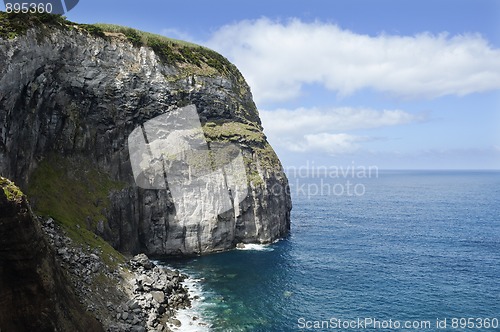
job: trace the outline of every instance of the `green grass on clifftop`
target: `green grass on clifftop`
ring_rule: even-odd
[[[110,205],[109,194],[111,190],[119,190],[125,186],[121,183],[114,181],[91,165],[83,160],[70,159],[52,156],[42,161],[32,175],[27,192],[37,214],[53,217],[63,228],[71,239],[79,244],[93,248],[100,248],[103,253],[103,259],[109,264],[121,262],[124,258],[106,242],[88,229],[94,229],[99,221],[107,222],[105,214]],[[113,257],[112,263],[108,257]]]
[[[33,14],[11,13],[0,12],[0,39],[12,39],[17,37],[17,36],[25,34],[27,30],[35,26],[41,25],[52,26],[57,26],[61,27],[65,25],[67,21],[61,15],[43,14]]]
[[[233,64],[220,54],[210,49],[191,43],[118,25],[104,24],[79,24],[68,21],[62,15],[42,14],[20,14],[0,12],[0,39],[13,39],[24,34],[31,28],[40,26],[70,30],[79,30],[100,38],[113,38],[122,36],[136,47],[144,46],[153,49],[162,62],[179,67],[183,76],[195,74],[208,76],[217,74],[242,80],[240,72]]]
[[[168,37],[161,35],[151,33],[138,30],[128,27],[118,25],[101,23],[97,23],[92,25],[101,29],[102,31],[112,33],[120,33],[126,36],[128,40],[132,42],[136,46],[142,45],[146,45],[148,43],[148,39],[154,38],[158,38],[162,42],[166,43],[177,44],[183,46],[194,48],[200,47],[199,45],[192,43]]]
[[[145,32],[122,26],[109,24],[100,23],[92,25],[102,30],[104,33],[119,34],[124,36],[135,46],[146,46],[152,48],[162,61],[173,64],[177,64],[183,69],[190,74],[196,73],[209,75],[214,71],[223,75],[234,75],[237,77],[241,76],[237,68],[224,57],[218,53],[205,47],[192,43],[171,38],[161,35]]]

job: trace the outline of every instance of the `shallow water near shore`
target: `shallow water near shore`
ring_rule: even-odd
[[[201,297],[193,309],[199,317],[208,323],[211,331],[299,331],[305,324],[334,319],[351,320],[370,318],[380,321],[419,322],[430,322],[429,332],[437,330],[436,319],[447,319],[447,326],[450,330],[453,318],[487,318],[500,320],[500,185],[500,172],[418,171],[380,172],[376,178],[351,178],[352,184],[363,184],[364,195],[311,194],[305,190],[298,191],[293,187],[292,233],[288,238],[269,246],[251,246],[245,249],[185,260],[166,260],[165,264],[183,271],[198,280],[191,286],[197,289]],[[325,183],[336,184],[346,179],[324,177],[298,178],[303,183],[320,185]],[[474,331],[498,331],[499,327]],[[290,183],[294,185],[296,179],[290,176]],[[192,331],[201,330],[192,325]]]

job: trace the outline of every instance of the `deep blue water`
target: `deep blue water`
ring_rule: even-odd
[[[263,250],[240,250],[187,260],[166,262],[198,278],[205,278],[201,285],[204,298],[198,309],[202,317],[212,325],[212,331],[299,331],[300,321],[321,321],[336,318],[348,320],[370,318],[380,321],[431,321],[431,329],[416,329],[412,331],[436,331],[436,319],[447,319],[447,331],[460,331],[451,327],[451,318],[500,318],[500,172],[422,171],[382,171],[371,178],[339,178],[324,177],[302,178],[290,176],[293,202],[291,236]],[[340,192],[339,185],[333,193],[333,184],[345,185],[348,179],[352,185],[358,184],[357,193]],[[500,331],[499,327],[488,331]],[[317,190],[322,184],[323,192]]]

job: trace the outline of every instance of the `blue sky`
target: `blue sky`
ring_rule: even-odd
[[[330,166],[375,165],[382,169],[500,169],[500,1],[429,1],[291,0],[245,1],[213,0],[183,1],[145,0],[140,2],[80,0],[79,5],[67,14],[68,19],[83,23],[101,22],[119,24],[204,44],[220,52],[236,64],[249,82],[262,118],[265,132],[285,166],[298,166],[310,164]]]

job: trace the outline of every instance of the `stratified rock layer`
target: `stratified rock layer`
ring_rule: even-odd
[[[12,39],[0,39],[0,174],[13,179],[31,194],[36,208],[42,207],[43,213],[52,215],[50,206],[45,199],[52,193],[70,197],[61,190],[43,182],[43,194],[36,190],[41,184],[33,185],[33,178],[47,179],[46,169],[56,169],[61,160],[75,166],[60,175],[85,181],[95,171],[120,185],[105,193],[105,199],[97,198],[87,210],[85,198],[71,203],[82,211],[99,208],[105,218],[90,214],[80,222],[103,237],[119,250],[132,253],[143,252],[153,256],[172,254],[201,254],[234,248],[236,243],[268,243],[288,234],[291,204],[287,181],[279,161],[263,134],[258,114],[249,89],[241,75],[230,63],[215,53],[193,47],[183,53],[186,59],[165,56],[146,46],[134,45],[123,36],[104,37],[93,35],[75,25],[38,25]],[[174,109],[192,104],[196,106],[208,142],[231,142],[241,148],[248,179],[248,196],[240,202],[235,202],[232,209],[220,215],[198,219],[198,215],[177,215],[169,190],[145,190],[137,187],[132,175],[127,139],[133,130],[147,121]],[[211,191],[205,187],[197,206],[210,206]],[[195,64],[186,61],[199,54]],[[92,188],[83,193],[92,199]],[[180,46],[172,44],[172,48],[178,51]],[[58,220],[67,225],[69,220]]]

